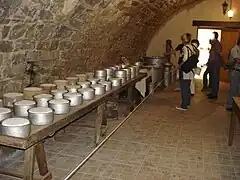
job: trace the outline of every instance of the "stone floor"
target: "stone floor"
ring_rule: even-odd
[[[70,180],[178,180],[235,180],[240,179],[240,129],[238,124],[233,147],[228,147],[227,142],[229,122],[229,115],[225,110],[224,105],[226,100],[228,86],[222,85],[218,100],[214,101],[210,101],[206,99],[203,93],[198,90],[192,101],[192,107],[186,112],[180,112],[174,108],[180,101],[179,92],[175,92],[170,88],[163,92],[157,92],[142,104],[139,108],[126,122],[103,146]],[[49,140],[45,143],[48,160],[49,168],[53,172],[54,180],[62,180],[93,148],[93,129],[80,127],[76,123],[65,130],[65,134],[59,133],[56,137],[56,141]],[[21,157],[17,160],[6,165],[10,168],[22,170]],[[111,121],[111,128],[117,125],[120,121]],[[9,180],[6,176],[2,176],[0,179]]]

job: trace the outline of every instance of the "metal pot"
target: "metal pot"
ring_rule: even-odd
[[[126,78],[127,76],[127,72],[124,70],[119,70],[115,71],[115,76],[121,78]]]
[[[101,95],[105,94],[106,91],[105,86],[106,85],[100,84],[96,84],[91,86],[94,90],[95,88],[95,95]]]
[[[83,102],[83,95],[80,93],[66,93],[63,95],[64,99],[66,99],[70,101],[70,106],[77,106],[82,104]]]
[[[114,75],[114,71],[113,68],[108,68],[104,69],[106,70],[106,76],[109,77],[113,76]]]
[[[127,68],[128,66],[129,65],[123,64],[121,64],[121,68]]]
[[[8,108],[0,108],[0,122],[4,120],[5,119],[13,117],[12,116],[12,110]]]
[[[134,66],[133,66],[129,67],[129,68],[131,72],[131,77],[132,79],[136,77],[136,67]]]
[[[23,93],[4,93],[3,96],[3,106],[6,107],[10,107],[12,108],[14,103],[16,102],[24,99],[24,97]]]
[[[76,74],[76,77],[78,77],[78,81],[82,82],[80,81],[86,81],[88,77],[87,74]]]
[[[121,79],[119,78],[111,78],[110,81],[112,82],[112,86],[115,87],[120,87],[122,83],[121,84]]]
[[[22,101],[18,101],[14,103],[14,112],[15,116],[22,117],[28,117],[28,110],[34,107],[36,107],[36,102],[32,100],[20,100]]]
[[[77,83],[79,78],[77,77],[67,77],[66,80],[68,81],[68,85],[76,85],[76,83]]]
[[[95,73],[95,77],[98,77],[96,78],[101,77],[106,77],[107,75],[107,71],[103,69],[104,70],[96,70]]]
[[[104,85],[105,87],[106,92],[110,91],[112,88],[112,82],[110,81],[101,81],[100,83]]]
[[[28,88],[24,88],[23,92],[24,96],[24,99],[29,100],[33,100],[33,96],[38,94],[42,94],[43,93],[43,89],[38,87],[26,87]]]
[[[80,90],[81,86],[79,85],[69,85],[65,87],[68,92],[72,93],[76,93],[79,88]]]
[[[97,78],[89,78],[88,81],[90,81],[92,85],[94,85],[98,83],[99,81],[99,79]]]
[[[129,68],[125,68],[122,70],[126,71],[127,74],[126,79],[129,80],[131,79],[131,70]]]
[[[166,59],[165,57],[157,56],[147,56],[143,57],[143,65],[151,65],[155,68],[159,68],[163,67],[163,65],[166,60]]]
[[[113,66],[109,68],[113,69],[113,76],[114,74],[114,73],[117,69],[118,71],[118,68],[114,66]]]
[[[121,69],[121,65],[115,65],[116,69],[119,70]]]
[[[53,95],[49,94],[38,94],[40,95],[36,95],[33,97],[36,102],[37,102],[37,106],[40,107],[48,107],[48,101],[52,99],[53,99]]]
[[[17,118],[10,118],[3,120],[2,125],[2,134],[9,136],[17,137],[21,138],[25,138],[29,136],[31,129],[30,122],[29,120],[24,118],[20,118],[16,117]]]
[[[49,107],[53,109],[54,110],[54,114],[55,114],[59,115],[68,113],[70,110],[70,101],[65,99],[52,99],[54,100],[50,100],[49,103]]]
[[[136,68],[136,76],[138,76],[140,71],[140,66],[132,66]]]
[[[135,66],[141,67],[142,66],[142,62],[138,62],[140,61],[136,62],[135,61]]]
[[[94,73],[93,72],[90,72],[86,73],[88,79],[94,78]]]
[[[51,92],[53,95],[55,100],[56,99],[63,99],[63,94],[69,92],[66,90],[52,90]]]
[[[55,80],[54,83],[55,84],[57,85],[57,89],[61,90],[65,90],[65,86],[69,83],[68,82],[67,80]]]
[[[54,119],[54,114],[52,109],[47,107],[34,107],[36,108],[29,109],[28,118],[34,126],[35,125],[47,125],[52,123]]]
[[[84,81],[76,83],[79,85],[83,88],[89,88],[91,84],[91,82],[89,81]]]
[[[53,90],[57,88],[57,85],[55,84],[41,84],[40,86],[43,90],[44,93],[50,93],[52,89]]]
[[[94,99],[95,95],[95,90],[92,88],[81,88],[83,89],[79,89],[78,92],[79,92],[83,95],[83,99],[86,100],[90,100]]]

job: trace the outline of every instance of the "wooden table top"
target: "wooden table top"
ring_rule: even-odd
[[[60,115],[55,115],[54,118],[54,122],[51,124],[43,126],[39,126],[31,125],[31,131],[30,135],[26,138],[20,138],[9,136],[4,135],[0,135],[0,145],[2,145],[10,147],[22,149],[26,149],[30,147],[40,141],[52,135],[57,131],[65,127],[78,118],[84,115],[98,106],[107,100],[111,99],[113,95],[118,93],[122,91],[128,87],[134,85],[134,84],[142,79],[148,75],[144,73],[140,73],[137,77],[127,82],[123,85],[120,87],[116,87],[114,88],[110,91],[101,96],[96,96],[94,100],[88,101],[84,101],[82,105],[74,107],[71,107],[70,112],[66,114]]]

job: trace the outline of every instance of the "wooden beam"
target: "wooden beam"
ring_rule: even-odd
[[[227,28],[240,29],[240,21],[235,22],[221,21],[201,21],[193,20],[192,25],[194,26],[209,27]]]

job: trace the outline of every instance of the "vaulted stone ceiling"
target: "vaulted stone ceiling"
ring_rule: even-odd
[[[2,69],[0,73],[1,78],[8,76],[9,69],[15,64],[32,60],[50,60],[42,65],[42,70],[48,73],[42,73],[40,80],[49,80],[49,73],[57,78],[60,74],[64,76],[71,74],[71,72],[92,70],[98,67],[116,63],[121,55],[127,57],[131,60],[136,60],[139,55],[146,50],[149,41],[159,27],[175,13],[187,6],[202,0],[0,0],[0,57]],[[160,44],[165,42],[159,42]]]

